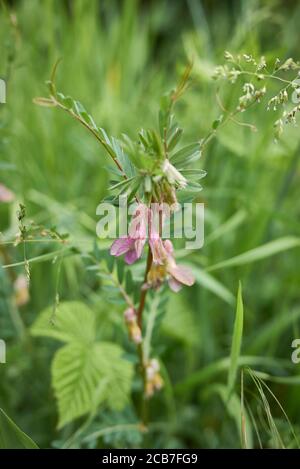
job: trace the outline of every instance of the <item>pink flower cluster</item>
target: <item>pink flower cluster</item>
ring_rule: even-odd
[[[129,228],[128,236],[121,237],[113,242],[110,251],[111,255],[118,256],[125,254],[125,263],[132,264],[141,257],[147,238],[148,240],[152,255],[152,266],[148,274],[146,288],[154,287],[158,287],[162,284],[164,280],[168,280],[169,285],[172,290],[176,292],[180,290],[183,285],[191,286],[194,282],[193,274],[186,267],[177,265],[174,256],[174,250],[172,242],[168,240],[163,241],[159,233],[159,229],[155,225],[155,220],[157,216],[152,207],[148,208],[145,204],[140,203],[137,207],[133,215]],[[158,213],[158,218],[163,222],[164,213]]]

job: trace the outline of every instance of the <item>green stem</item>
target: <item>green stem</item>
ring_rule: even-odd
[[[141,420],[143,427],[146,427],[148,422],[148,400],[146,394],[147,379],[146,370],[146,358],[144,352],[143,342],[138,344],[139,366],[143,384],[143,388],[141,408]],[[145,305],[146,300],[147,290],[142,288],[141,292],[140,301],[137,313],[137,322],[142,331],[142,317]],[[144,284],[147,280],[148,273],[152,265],[152,253],[149,245],[149,247],[146,267],[145,271]]]

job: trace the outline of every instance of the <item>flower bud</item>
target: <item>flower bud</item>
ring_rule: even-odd
[[[126,309],[124,313],[124,318],[126,323],[131,323],[135,321],[136,321],[136,312],[134,308],[132,307],[130,307]]]
[[[137,323],[137,315],[136,310],[132,307],[130,307],[125,310],[124,315],[125,322],[127,326],[129,336],[130,340],[136,344],[140,344],[142,341],[142,333],[140,328],[138,324]]]
[[[168,159],[165,159],[162,165],[162,170],[171,185],[173,185],[177,184],[181,188],[185,188],[187,185],[187,181],[185,177],[172,165]]]
[[[134,323],[130,325],[128,329],[129,329],[129,335],[132,341],[136,344],[140,344],[142,341],[142,333],[140,327],[136,324],[138,323]]]
[[[14,283],[14,295],[17,307],[18,306],[22,306],[28,303],[30,298],[29,293],[28,281],[25,275],[21,274],[17,277],[17,278]]]
[[[155,391],[159,391],[163,386],[163,380],[159,372],[160,368],[160,367],[159,363],[157,359],[152,359],[147,363],[146,368],[146,387],[145,391],[146,395],[148,398],[152,397],[155,392]]]

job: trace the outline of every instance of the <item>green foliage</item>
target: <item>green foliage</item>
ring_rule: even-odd
[[[100,404],[104,404],[113,409],[122,409],[127,404],[131,386],[132,374],[132,365],[122,357],[123,351],[119,346],[112,343],[96,341],[95,315],[85,304],[77,302],[69,302],[60,304],[54,315],[51,308],[45,309],[31,328],[32,335],[37,336],[50,337],[68,343],[57,351],[53,359],[52,368],[52,382],[58,403],[59,417],[58,428],[62,427],[71,421],[88,413],[94,413]]]
[[[192,266],[192,271],[197,283],[202,287],[207,289],[226,302],[233,305],[234,297],[230,291],[220,282],[216,279],[210,274],[204,270],[198,267]]]
[[[230,400],[228,400],[228,388],[223,385],[217,385],[211,390],[219,395],[229,416],[234,420],[236,427],[238,435],[242,435],[242,432],[244,432],[246,436],[246,449],[253,449],[253,431],[249,415],[243,410],[240,397],[235,393],[231,395]]]
[[[234,388],[238,370],[238,360],[240,355],[241,347],[243,332],[244,316],[244,312],[242,294],[242,287],[240,282],[239,284],[237,298],[236,314],[233,333],[231,350],[230,359],[230,366],[228,376],[228,385],[227,394],[229,399]]]
[[[265,245],[258,247],[242,254],[226,260],[214,265],[209,267],[209,271],[235,266],[237,266],[254,262],[276,254],[289,249],[295,248],[300,246],[300,239],[291,236],[284,238],[275,240],[270,242]]]
[[[92,116],[88,113],[80,102],[57,91],[55,80],[58,63],[57,61],[52,70],[51,79],[47,82],[50,94],[48,98],[34,98],[35,104],[45,107],[55,107],[61,109],[77,120],[80,124],[88,130],[104,148],[117,167],[113,170],[114,178],[109,189],[109,201],[111,192],[117,192],[113,201],[122,196],[127,196],[129,203],[132,199],[149,201],[154,200],[161,201],[163,194],[165,203],[171,204],[176,203],[174,190],[184,188],[186,192],[199,192],[203,188],[195,181],[204,177],[207,173],[203,170],[191,169],[186,171],[186,175],[193,175],[191,179],[183,177],[180,171],[198,160],[201,154],[200,143],[190,144],[176,151],[172,151],[180,140],[182,130],[179,126],[172,111],[175,103],[181,96],[187,87],[191,71],[191,65],[187,66],[175,90],[162,98],[159,113],[159,132],[154,129],[142,129],[138,132],[139,140],[134,142],[128,135],[123,133],[123,139],[119,140],[114,137],[109,137],[104,129],[97,126]]]
[[[84,304],[79,302],[66,302],[60,304],[58,309],[54,312],[52,307],[47,308],[41,312],[31,328],[31,335],[38,337],[50,337],[65,342],[81,342],[85,344],[90,344],[95,341],[96,333],[96,329],[95,316],[92,310]]]
[[[297,90],[289,85],[287,101],[284,87],[290,84],[266,76],[263,57],[270,73],[290,82],[299,72],[289,58],[299,59],[299,37],[300,5],[296,2],[253,0],[238,2],[173,2],[100,1],[92,0],[29,2],[22,0],[0,8],[1,77],[7,81],[7,103],[0,106],[0,182],[15,193],[15,202],[0,205],[0,337],[7,343],[7,363],[0,365],[1,405],[40,447],[90,447],[209,448],[240,447],[240,417],[246,414],[246,424],[252,427],[253,447],[297,447],[284,413],[260,380],[266,381],[288,416],[299,440],[299,366],[290,361],[291,341],[299,335],[299,129],[293,124],[299,113],[291,98]],[[126,337],[122,314],[127,304],[119,287],[124,287],[136,303],[143,278],[144,259],[129,270],[107,255],[110,240],[95,240],[96,207],[114,185],[110,198],[116,205],[118,193],[134,193],[138,187],[147,199],[157,187],[151,170],[160,172],[158,161],[165,150],[173,157],[188,146],[189,167],[174,164],[196,192],[178,191],[178,200],[205,202],[205,242],[202,250],[177,252],[193,269],[197,283],[188,291],[166,295],[168,301],[161,308],[150,298],[146,306],[144,321],[152,351],[164,365],[165,388],[151,402],[148,433],[141,433],[138,420],[140,383],[132,381],[132,398],[123,411],[110,409],[105,380],[86,347],[121,344],[119,364],[134,363],[136,350]],[[81,417],[57,431],[57,405],[51,397],[50,362],[55,346],[70,367],[69,350],[78,358],[71,375],[82,391],[78,406],[90,408]],[[238,371],[230,400],[227,396],[235,289],[240,278],[243,285],[243,297],[247,310],[243,338],[243,352],[237,359],[237,368],[243,372],[243,405],[239,405],[240,384]],[[32,104],[33,97],[45,95],[45,83],[58,57],[63,57],[51,79],[50,94],[67,110],[59,110],[52,100],[38,99],[43,108]],[[16,304],[15,279],[27,273],[30,301],[25,305]],[[38,325],[37,312],[52,304],[38,328],[40,340],[29,338],[30,325]],[[185,64],[192,58],[194,66],[186,83],[164,95],[185,73]],[[69,300],[79,300],[81,313],[73,306],[80,320],[72,322],[73,314],[64,307]],[[25,232],[15,216],[20,202],[26,207]],[[65,377],[59,377],[60,400],[71,392]],[[219,63],[226,67],[218,82],[211,79]],[[105,351],[104,374],[110,376],[106,368],[115,349]],[[99,316],[84,310],[83,302],[96,311],[106,311]],[[27,242],[14,244],[20,228]],[[81,381],[77,370],[92,369]],[[237,55],[244,74],[235,73]],[[207,172],[204,189],[200,191],[204,168]],[[255,369],[255,380],[244,368]],[[60,317],[60,307],[68,321]],[[86,126],[96,132],[97,140]],[[48,228],[46,237],[40,227]],[[112,158],[122,165],[122,172]],[[85,389],[82,381],[93,387]],[[244,112],[236,110],[246,104]]]
[[[20,429],[7,415],[0,407],[0,449],[38,449],[38,447],[33,440]]]
[[[140,426],[134,419],[134,417],[131,412],[127,409],[123,412],[104,412],[101,421],[97,420],[92,424],[84,437],[84,441],[90,444],[94,444],[101,439],[106,446],[120,447],[125,445],[129,448],[135,448],[141,445],[143,438],[142,432]]]

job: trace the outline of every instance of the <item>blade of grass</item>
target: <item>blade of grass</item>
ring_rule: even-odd
[[[227,398],[229,399],[233,390],[235,385],[238,368],[238,362],[240,355],[243,331],[243,327],[244,313],[242,295],[242,290],[241,281],[239,284],[237,298],[236,314],[232,342],[230,360],[230,365],[228,374],[227,393]]]
[[[234,305],[234,295],[220,282],[211,275],[202,269],[191,264],[188,264],[192,271],[194,276],[197,283],[205,288],[223,300],[230,305]]]
[[[251,250],[247,251],[242,254],[223,261],[218,263],[211,266],[206,269],[208,272],[213,271],[230,267],[243,265],[258,261],[265,258],[269,257],[284,251],[300,246],[300,239],[296,237],[290,236],[288,237],[284,237],[268,243]]]
[[[269,427],[274,443],[274,447],[284,449],[285,447],[277,427],[272,415],[270,406],[262,387],[260,378],[250,369],[248,369],[248,372],[252,379],[260,395],[268,421]]]
[[[176,392],[181,393],[190,390],[214,377],[220,373],[224,372],[228,370],[230,365],[230,357],[226,357],[216,361],[206,366],[195,372],[190,374],[186,379],[180,382],[175,385]],[[265,366],[279,368],[286,367],[291,366],[289,367],[295,366],[288,360],[284,361],[279,359],[269,357],[259,356],[240,356],[238,360],[238,366]]]

